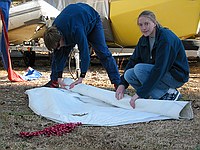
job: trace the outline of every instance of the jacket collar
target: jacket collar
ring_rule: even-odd
[[[149,36],[145,37],[144,34],[142,37],[143,39],[141,43],[141,46],[145,46],[144,47],[149,45]],[[161,31],[162,27],[156,27],[156,31],[155,40],[155,44],[154,45],[158,44],[156,43],[158,42],[156,42],[159,36],[160,32],[160,29]]]

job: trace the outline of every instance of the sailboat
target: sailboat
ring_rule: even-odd
[[[29,41],[33,39],[36,39],[43,36],[43,33],[46,28],[46,27],[50,26],[55,17],[61,12],[48,3],[43,0],[33,0],[35,1],[31,1],[24,3],[18,5],[10,8],[9,19],[9,29],[8,33],[10,44],[22,44],[24,40],[25,41]]]

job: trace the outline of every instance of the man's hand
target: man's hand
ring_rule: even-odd
[[[73,88],[75,85],[82,83],[83,79],[82,77],[79,77],[78,80],[74,81],[76,82],[71,83],[69,87],[71,87],[69,89]]]
[[[131,98],[130,103],[130,104],[134,109],[135,107],[135,101],[140,97],[136,94]]]
[[[64,79],[62,78],[58,78],[58,83],[61,88],[66,89],[65,86],[68,86],[64,83]]]
[[[116,91],[115,96],[118,100],[122,99],[124,96],[125,90],[125,86],[123,85],[119,85]]]

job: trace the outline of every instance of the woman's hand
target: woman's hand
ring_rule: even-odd
[[[125,90],[125,86],[123,85],[119,85],[116,91],[115,96],[118,100],[122,99],[124,96]]]
[[[79,77],[78,80],[77,80],[69,85],[69,89],[73,88],[75,85],[82,83],[83,79],[84,78]]]
[[[61,88],[66,89],[65,87],[68,86],[64,83],[64,79],[62,78],[58,78],[58,83]]]
[[[130,104],[134,109],[135,107],[135,101],[140,97],[136,94],[131,98],[130,103]]]

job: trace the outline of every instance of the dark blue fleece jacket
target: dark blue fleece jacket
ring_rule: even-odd
[[[86,4],[82,3],[79,3],[75,4],[71,4],[66,7],[57,17],[52,25],[56,26],[63,36],[66,44],[70,51],[77,43],[80,53],[80,57],[81,61],[80,63],[81,73],[86,73],[89,67],[90,61],[90,53],[88,44],[87,35],[91,32],[95,25],[98,17],[99,20],[99,15],[93,8]],[[59,77],[64,68],[58,65],[58,70]]]
[[[154,64],[154,66],[152,70],[148,79],[144,83],[136,92],[137,93],[139,97],[141,97],[145,98],[153,89],[158,83],[165,74],[166,72],[170,72],[173,77],[178,81],[184,83],[188,81],[189,77],[189,66],[184,47],[181,41],[173,32],[166,28],[158,27],[156,29],[156,36],[155,41],[152,52],[152,58],[150,55],[150,49],[148,37],[143,36],[140,38],[138,43],[125,69],[125,71],[130,68],[133,68],[136,64],[141,63]],[[122,83],[127,88],[129,84],[125,81],[123,74],[121,77]]]

